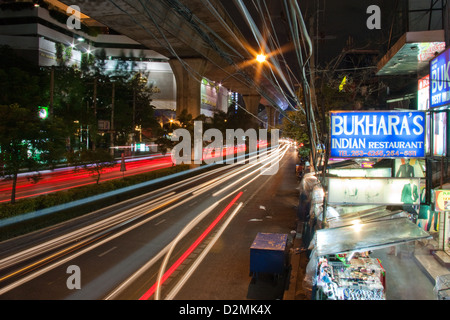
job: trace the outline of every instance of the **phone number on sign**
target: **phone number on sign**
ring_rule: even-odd
[[[410,150],[403,151],[393,150],[373,150],[366,152],[365,152],[361,150],[339,150],[341,151],[337,151],[339,156],[344,157],[417,157],[419,153],[415,150],[408,151]]]

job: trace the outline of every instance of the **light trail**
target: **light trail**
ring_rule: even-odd
[[[200,194],[207,192],[210,188],[204,188],[200,193],[192,194],[199,189],[198,185],[178,193],[174,191],[174,187],[181,187],[222,171],[227,170],[231,167],[240,165],[240,163],[236,163],[221,167],[198,175],[151,192],[125,202],[125,205],[129,207],[131,202],[154,196],[155,198],[135,206],[120,213],[79,230],[46,242],[40,245],[32,247],[18,254],[11,256],[0,261],[0,268],[5,268],[21,261],[32,258],[34,256],[70,243],[72,241],[79,241],[84,237],[84,242],[77,246],[73,245],[68,248],[60,250],[57,254],[51,255],[27,266],[20,270],[6,276],[1,279],[3,281],[10,278],[15,275],[29,273],[18,280],[0,289],[0,295],[13,289],[55,268],[68,261],[84,254],[112,240],[117,238],[138,227],[153,220],[193,199]],[[168,245],[145,265],[149,266],[156,262],[158,257],[162,257],[171,248]],[[128,279],[120,288],[111,294],[106,298],[111,298],[129,283]],[[131,222],[152,212],[152,215],[136,223],[131,224]],[[130,225],[116,233],[112,233],[125,225]],[[35,269],[39,264],[39,269],[31,273],[29,272]],[[156,213],[154,212],[165,207],[166,208]],[[167,192],[166,194],[158,195],[161,192]],[[228,198],[232,193],[231,193],[222,199]]]
[[[74,167],[68,168],[60,168],[57,173],[46,170],[46,175],[36,184],[19,182],[16,188],[16,200],[31,198],[55,192],[67,190],[83,186],[96,184],[96,182],[92,177],[93,175],[89,173],[84,169],[80,169],[75,172],[70,172]],[[137,160],[128,159],[127,171],[123,172],[118,171],[120,168],[120,162],[115,167],[106,169],[100,174],[104,177],[99,182],[109,181],[139,174],[165,168],[171,167],[173,163],[170,155],[165,156],[158,156],[138,158]],[[212,156],[208,150],[204,149],[204,159],[218,158],[232,153],[230,152],[245,151],[238,146],[236,150],[227,150],[227,148],[222,148],[220,153],[216,156]],[[28,192],[24,189],[39,189],[43,191],[33,193],[21,196],[20,192]],[[0,193],[12,192],[12,186],[0,188]],[[10,197],[4,199],[0,199],[0,203],[10,202]],[[75,180],[79,180],[79,184],[73,184]],[[68,186],[63,186],[66,182],[72,184]],[[28,174],[21,174],[27,177],[33,173]],[[115,176],[107,177],[112,174],[116,174]],[[83,180],[89,180],[86,182],[80,182]],[[260,147],[266,146],[261,143]]]
[[[261,170],[263,168],[259,168],[255,170],[235,181],[231,184],[212,194],[213,198],[219,195],[229,189],[243,180],[259,171],[261,174],[257,176],[245,184],[246,185],[252,181],[257,178],[262,174]],[[278,157],[281,159],[287,151],[289,149],[286,147],[284,147],[284,150],[280,157],[279,151],[280,153],[279,149],[275,150],[276,153],[265,159],[262,160],[265,162],[270,162],[272,165],[273,158]],[[264,164],[267,165],[267,164],[268,163]]]
[[[0,261],[0,266],[2,269],[30,258],[38,254],[51,250],[55,245],[60,246],[87,236],[95,237],[95,233],[101,232],[104,228],[110,228],[103,232],[103,233],[124,225],[129,223],[140,217],[170,204],[174,203],[172,206],[152,216],[138,224],[132,226],[119,233],[119,236],[149,221],[154,219],[167,212],[191,200],[194,196],[189,197],[180,201],[184,196],[191,194],[199,187],[196,186],[183,192],[177,193],[171,192],[158,198],[127,210],[89,226],[58,238],[8,257]],[[45,263],[50,262],[57,256],[70,253],[76,248],[71,247],[70,248],[62,250],[55,254],[27,266],[0,278],[0,282],[10,278],[20,273],[33,269],[37,265],[41,265]],[[209,175],[228,169],[227,167],[222,167],[206,173],[201,177],[193,177],[164,188],[150,192],[143,196],[148,196],[155,193],[174,188],[175,185],[180,185],[192,182]],[[0,290],[0,295],[16,287],[11,285]],[[32,275],[19,282],[21,284],[34,278]],[[95,245],[82,251],[84,253],[98,246]],[[118,236],[113,236],[107,239],[112,240]],[[86,240],[83,244],[91,243]],[[43,269],[49,271],[50,267]],[[40,271],[36,276],[42,274]],[[73,257],[79,256],[76,253]],[[54,267],[58,266],[60,264],[55,264]],[[80,248],[79,244],[76,249]],[[204,190],[201,193],[208,191]]]
[[[244,203],[241,202],[223,224],[214,237],[208,244],[207,246],[201,253],[194,263],[177,283],[176,285],[169,293],[165,298],[165,300],[172,300],[179,291],[184,285],[200,264],[206,256],[228,226],[231,221],[239,211]]]
[[[139,300],[148,300],[155,293],[155,300],[159,300],[160,296],[160,290],[161,286],[170,276],[192,252],[213,228],[222,218],[232,205],[242,194],[242,190],[205,231],[165,273],[163,273],[166,267],[168,260],[173,249],[178,242],[184,235],[188,231],[193,227],[189,225],[184,229],[187,230],[180,233],[172,244],[160,269],[158,280]],[[196,259],[194,264],[187,273],[176,286],[174,290],[169,295],[169,299],[175,295],[190,275],[200,263],[209,251],[213,244],[210,244],[207,250],[202,251],[201,258]],[[263,161],[271,161],[273,157],[278,157],[278,161],[284,156],[288,149],[286,146],[281,154],[279,147],[274,154],[267,158],[263,159]],[[251,172],[220,191],[219,194],[243,180],[260,169],[258,169]],[[239,206],[219,231],[219,237],[226,227],[237,212],[241,205]],[[238,188],[241,189],[256,179],[261,175],[258,175]],[[219,238],[216,235],[214,242]],[[207,210],[204,212],[208,212],[212,210]],[[203,217],[203,213],[199,215]],[[228,194],[225,198],[229,196]]]
[[[167,279],[181,264],[204,239],[211,231],[223,217],[237,200],[242,196],[243,192],[239,192],[235,197],[220,214],[206,229],[196,240],[170,268],[163,274],[158,277],[158,281],[145,293],[138,300],[148,300],[158,289],[158,293],[160,287]],[[164,270],[165,264],[163,264],[162,270]]]
[[[19,182],[16,188],[16,200],[35,197],[42,195],[88,185],[96,184],[96,181],[92,178],[93,174],[88,173],[85,169],[81,169],[76,172],[69,172],[49,173],[45,176],[37,183]],[[161,157],[156,158],[141,160],[127,164],[127,171],[123,172],[120,172],[120,163],[112,168],[105,169],[100,175],[104,177],[99,181],[102,182],[109,181],[156,170],[164,168],[168,168],[172,166],[172,161],[170,155],[163,158]],[[9,186],[0,188],[0,193],[5,194],[12,191],[12,187],[10,184]],[[1,199],[0,203],[2,203],[10,201],[9,197],[6,199]],[[34,193],[21,196],[22,192],[32,192]],[[33,190],[44,190],[42,191],[33,192]],[[108,177],[108,175],[115,175],[116,176]],[[79,184],[75,182],[79,180]],[[69,187],[66,183],[70,183]],[[27,178],[22,178],[23,180]]]
[[[170,250],[173,245],[173,242],[177,240],[175,239],[144,265],[138,270],[134,273],[126,280],[103,299],[108,300],[112,300],[123,291],[127,287],[136,280],[142,275]],[[223,176],[216,178],[197,186],[197,190],[192,191],[193,198],[198,195],[210,190],[210,188],[203,188],[209,184],[213,183],[217,180],[224,182],[229,179],[223,179]],[[223,171],[228,170],[229,167],[237,166],[242,164],[244,160],[227,165],[223,167],[218,168],[205,173],[204,172],[205,177]],[[240,168],[234,169],[240,172],[249,169],[247,168]],[[200,178],[194,176],[190,182],[196,181]],[[258,157],[258,155],[251,155],[248,160],[254,159],[254,157]],[[186,202],[191,199],[184,199],[181,204]],[[221,199],[225,199],[232,194],[230,194]],[[213,206],[215,207],[220,201],[220,200]],[[198,217],[194,220],[199,221]],[[202,189],[199,193],[198,189]],[[184,230],[186,231],[186,227]]]
[[[207,229],[183,254],[164,274],[166,267],[171,253],[180,239],[184,237],[186,233],[190,230],[197,224],[196,220],[201,219],[213,209],[211,208],[204,211],[183,230],[171,244],[170,248],[164,260],[159,272],[158,279],[150,289],[139,298],[139,300],[147,300],[154,294],[157,301],[160,297],[160,290],[161,286],[176,270],[191,253],[218,222],[229,209],[232,203],[236,202],[242,193],[241,191],[211,225]],[[278,157],[280,159],[284,156],[288,149],[286,146],[280,156],[279,148],[276,149],[276,153],[267,158],[262,160],[269,161],[274,157]],[[244,176],[244,177],[231,184],[232,186],[246,178],[250,175],[260,170],[261,169],[257,169]],[[196,260],[194,269],[200,263],[209,250],[203,251],[200,260]],[[178,291],[187,279],[185,276],[176,286],[176,291]],[[245,184],[240,186],[239,189],[241,189],[248,184],[252,182],[261,175],[258,175]],[[219,233],[221,234],[231,220],[229,219]],[[189,276],[194,270],[192,268],[188,272]],[[247,170],[255,165],[244,168]],[[237,173],[242,173],[243,170],[238,170]],[[170,295],[175,294],[175,291],[170,293]],[[224,189],[225,190],[229,189],[229,186]],[[206,188],[200,190],[204,192]],[[238,210],[231,216],[233,217]],[[138,273],[143,274],[142,270]],[[231,175],[232,178],[236,172]],[[255,163],[260,165],[262,163]],[[230,194],[225,197],[226,199]]]
[[[33,268],[37,265],[41,265],[57,257],[72,251],[76,248],[87,245],[94,239],[98,238],[100,235],[92,235],[94,232],[100,232],[103,234],[111,232],[112,228],[101,231],[106,227],[107,227],[113,222],[116,228],[122,226],[125,222],[128,223],[132,221],[129,214],[132,213],[135,217],[137,216],[136,211],[143,208],[147,214],[176,200],[176,198],[166,199],[176,192],[172,192],[151,202],[153,205],[149,211],[149,203],[145,203],[144,205],[125,211],[122,213],[108,218],[89,226],[58,238],[8,257],[0,261],[0,265],[2,269],[29,258],[29,254],[35,255],[39,252],[42,253],[41,248],[53,248],[53,245],[70,242],[75,240],[73,236],[77,238],[85,237],[91,235],[88,239],[82,242],[60,251],[25,267],[0,278],[0,282],[1,282],[13,276]],[[142,212],[138,211],[138,215]]]

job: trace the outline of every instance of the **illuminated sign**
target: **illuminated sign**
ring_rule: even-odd
[[[431,61],[430,66],[430,107],[432,108],[442,106],[450,103],[450,50],[446,50]]]
[[[418,80],[418,89],[417,102],[418,110],[427,111],[430,107],[430,79],[429,75],[428,75]],[[426,153],[429,154],[430,152],[430,146],[429,144],[431,132],[428,124],[427,128],[425,144]],[[426,116],[426,122],[431,124],[429,112]]]
[[[435,211],[450,211],[450,190],[436,190],[435,193],[436,198],[435,205]]]
[[[350,168],[346,169],[328,169],[328,173],[331,175],[335,175],[339,177],[390,177],[392,176],[391,172],[391,168],[376,168],[366,169]]]
[[[431,59],[435,57],[435,53],[437,52],[439,53],[445,50],[445,46],[446,46],[445,42],[419,42],[421,43],[417,43],[418,51],[418,55],[417,57],[418,61],[422,62],[426,62],[431,60]]]
[[[425,112],[421,111],[388,111],[344,112],[331,112],[330,157],[348,157],[359,158],[363,157],[384,158],[416,158],[425,156],[425,131],[426,125]]]
[[[447,129],[447,116],[446,112],[437,112],[433,114],[433,149],[432,151],[434,156],[445,156],[447,153],[447,137],[446,133]]]
[[[348,204],[371,205],[418,205],[420,201],[420,178],[414,178],[407,179],[399,178],[338,178],[328,177],[328,203],[333,204]]]
[[[428,75],[424,77],[418,80],[418,110],[427,110],[429,107],[429,75]]]

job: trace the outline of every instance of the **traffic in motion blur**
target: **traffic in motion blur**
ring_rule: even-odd
[[[250,158],[227,165],[223,165],[132,199],[97,211],[78,219],[42,232],[32,240],[2,248],[0,256],[0,299],[176,299],[177,294],[208,253],[232,220],[261,185],[273,176],[263,174],[274,164],[278,165],[289,149],[289,145],[281,145],[254,161]]]

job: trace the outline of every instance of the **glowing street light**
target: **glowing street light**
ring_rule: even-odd
[[[40,118],[43,119],[47,119],[49,115],[48,107],[41,107],[40,105],[38,113]]]
[[[260,63],[262,63],[266,61],[266,56],[263,54],[259,54],[258,56],[257,54],[256,60]]]

